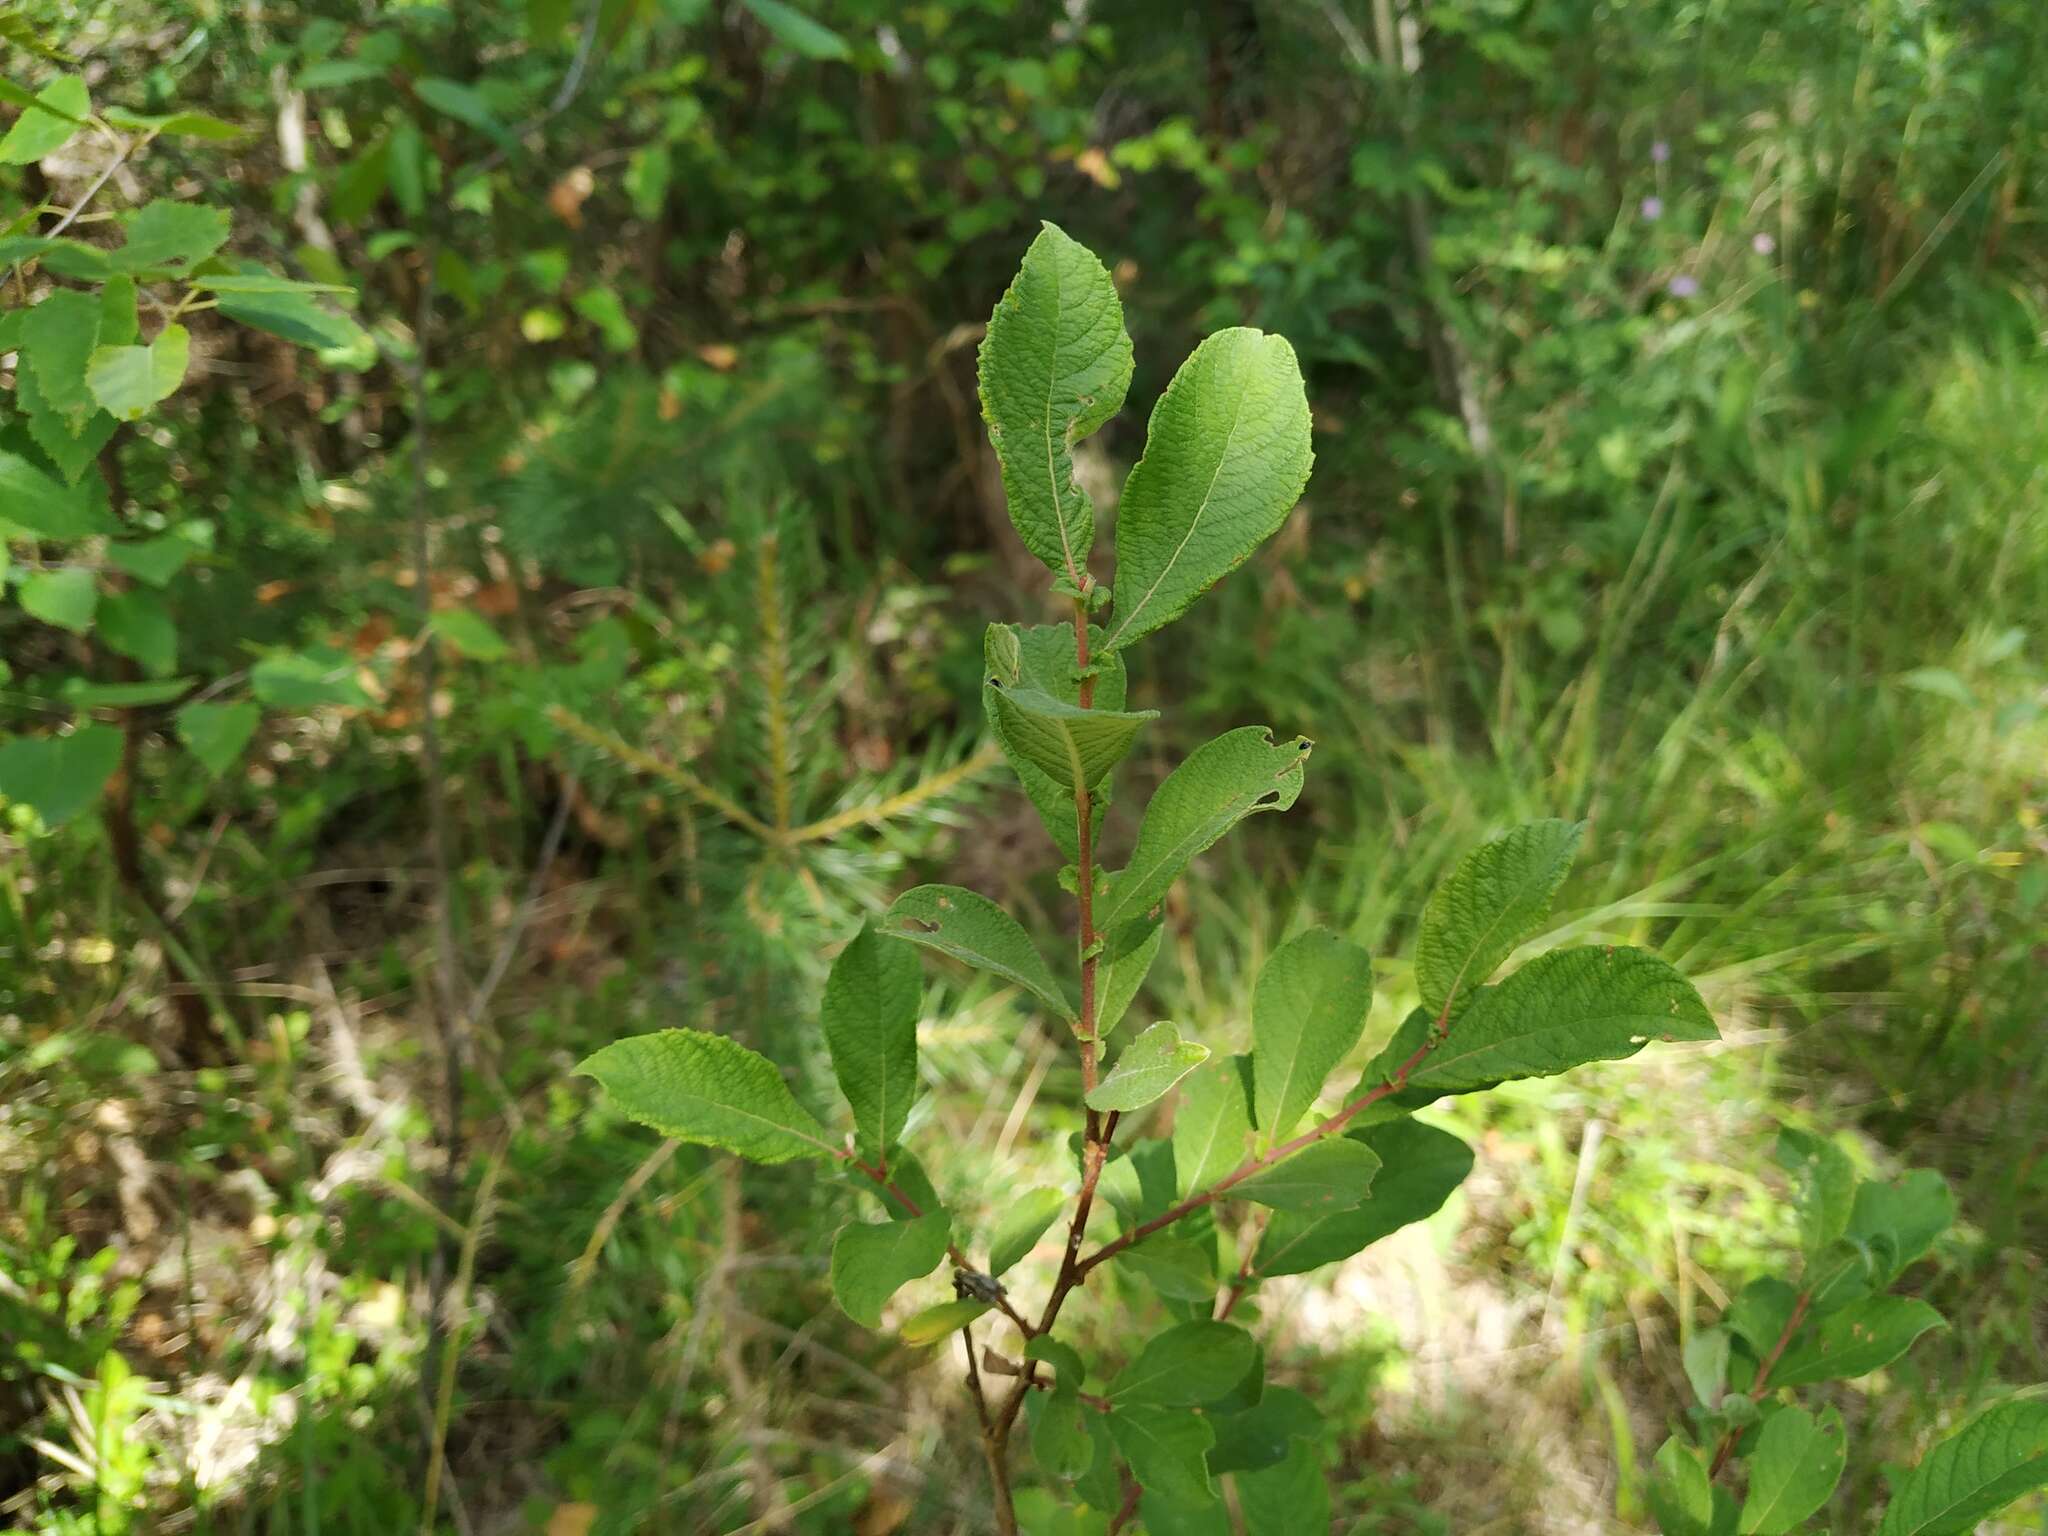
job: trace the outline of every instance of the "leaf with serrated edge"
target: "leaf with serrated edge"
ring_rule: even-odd
[[[1201,1192],[1240,1165],[1247,1156],[1252,1128],[1250,1109],[1251,1057],[1244,1055],[1211,1058],[1187,1077],[1174,1117],[1172,1137],[1179,1190],[1184,1195]]]
[[[1089,1107],[1101,1111],[1130,1112],[1157,1101],[1182,1077],[1209,1058],[1208,1047],[1181,1039],[1172,1023],[1156,1023],[1125,1048],[1112,1069],[1085,1098]]]
[[[574,1070],[597,1080],[621,1112],[674,1140],[720,1147],[762,1164],[837,1154],[819,1123],[794,1099],[774,1064],[727,1037],[692,1030],[670,1029],[618,1040],[585,1058]]]
[[[903,893],[892,905],[878,930],[885,935],[935,949],[1025,989],[1064,1019],[1073,1020],[1076,1014],[1025,931],[1007,911],[981,895],[955,886],[924,885]]]
[[[1004,740],[1057,784],[1070,799],[1082,790],[1093,790],[1129,751],[1143,725],[1159,716],[1157,711],[1129,712],[1077,707],[1036,689],[990,687],[994,709],[1002,724]]]
[[[1368,1199],[1381,1162],[1376,1152],[1363,1143],[1346,1137],[1334,1136],[1313,1142],[1274,1166],[1232,1187],[1229,1195],[1285,1211],[1327,1213],[1348,1210]]]
[[[918,1089],[917,1025],[921,1001],[920,969],[915,954],[904,946],[885,942],[866,922],[834,961],[822,996],[821,1019],[835,1075],[853,1113],[857,1138],[865,1155],[884,1156],[900,1136]]]
[[[1718,1038],[1713,1020],[1690,983],[1660,958],[1637,949],[1600,947],[1553,951],[1532,961],[1495,986],[1480,989],[1447,1036],[1411,1072],[1402,1102],[1427,1102],[1431,1097],[1475,1091],[1513,1079],[1554,1075],[1589,1062],[1630,1057],[1651,1040],[1694,1041]],[[1385,1052],[1367,1073],[1399,1067]]]
[[[1553,896],[1568,873],[1584,824],[1547,819],[1517,827],[1466,856],[1431,897],[1419,922],[1414,968],[1422,1004],[1434,1015],[1455,1017],[1468,998],[1548,915]]]
[[[1310,414],[1294,349],[1282,338],[1241,327],[1216,332],[1201,343],[1179,369],[1151,415],[1144,453],[1128,477],[1117,509],[1115,611],[1106,645],[1114,651],[1172,621],[1278,529],[1306,486],[1313,459]]]
[[[1471,1148],[1451,1133],[1404,1118],[1350,1133],[1346,1139],[1364,1143],[1382,1160],[1372,1183],[1369,1198],[1352,1209],[1324,1214],[1302,1211],[1280,1211],[1275,1213],[1255,1254],[1255,1273],[1263,1277],[1303,1273],[1359,1252],[1398,1229],[1435,1214],[1468,1175],[1475,1161]]]
[[[1282,1141],[1319,1094],[1327,1075],[1359,1039],[1372,1001],[1372,959],[1362,948],[1324,929],[1307,930],[1277,949],[1260,972],[1253,994],[1255,1120],[1264,1142]]]
[[[1163,781],[1144,811],[1134,849],[1126,868],[1115,876],[1095,915],[1098,929],[1106,932],[1120,924],[1146,917],[1190,863],[1247,815],[1290,808],[1303,788],[1305,762],[1313,745],[1305,737],[1279,742],[1266,727],[1245,727],[1225,733],[1198,748]]]
[[[1917,1466],[1896,1481],[1877,1536],[1964,1536],[1982,1521],[2022,1495],[2048,1485],[2048,1399],[2034,1398],[2005,1402],[1984,1412],[1954,1435],[1932,1448]]]
[[[1798,1406],[1779,1409],[1764,1425],[1749,1459],[1749,1483],[1738,1526],[1739,1536],[1784,1536],[1825,1503],[1841,1476],[1846,1456],[1846,1439],[1839,1411],[1830,1406],[1818,1419]]]
[[[98,407],[86,382],[87,363],[99,341],[103,308],[98,298],[80,291],[58,288],[28,310],[21,324],[21,345],[28,372],[33,374],[39,397],[49,410],[62,417],[74,436]]]
[[[1035,1187],[1012,1199],[1003,1213],[990,1242],[989,1274],[999,1277],[1027,1255],[1060,1214],[1068,1197],[1062,1190],[1049,1187]]]
[[[946,1255],[951,1222],[945,1211],[933,1211],[917,1219],[879,1223],[852,1222],[839,1230],[831,1250],[830,1275],[834,1296],[850,1318],[868,1328],[880,1328],[883,1307],[901,1286],[930,1273]]]
[[[1049,222],[1028,248],[1018,273],[991,316],[978,358],[979,394],[992,445],[999,462],[1011,519],[1029,551],[1077,588],[1082,585],[1095,530],[1093,504],[1075,481],[1072,446],[1101,427],[1121,407],[1133,368],[1132,349],[1113,282],[1098,258]]]

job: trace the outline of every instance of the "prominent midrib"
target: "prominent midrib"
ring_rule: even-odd
[[[1164,581],[1171,573],[1206,513],[1222,468],[1227,461],[1235,435],[1244,418],[1246,403],[1255,381],[1248,377],[1244,382],[1233,410],[1233,418],[1203,497],[1187,529],[1167,562],[1144,595],[1119,624],[1117,631],[1105,642],[1103,650],[1114,650],[1130,627],[1149,604]]]
[[[1061,501],[1057,452],[1054,440],[1053,400],[1060,376],[1060,343],[1061,281],[1059,260],[1056,254],[1051,263],[1053,294],[1050,360],[1043,418],[1048,465],[1047,469],[1052,513],[1069,579],[1078,587],[1080,581]]]
[[[1484,926],[1467,949],[1465,957],[1459,966],[1446,993],[1443,1008],[1448,1012],[1464,985],[1467,973],[1482,948],[1514,912],[1514,903],[1522,900],[1539,881],[1529,880],[1522,883],[1515,893],[1510,905]]]
[[[1534,1042],[1546,1036],[1570,1033],[1580,1029],[1622,1023],[1645,1025],[1640,1032],[1653,1037],[1658,1033],[1655,1027],[1664,1016],[1630,1010],[1584,1015],[1567,1022],[1535,1026],[1524,1031],[1485,1042],[1460,1054],[1446,1054],[1445,1047],[1439,1047],[1415,1075],[1420,1086],[1426,1086],[1430,1069],[1468,1063],[1490,1052]]]
[[[1130,880],[1137,866],[1128,867],[1121,873],[1110,898],[1111,909],[1101,920],[1104,927],[1119,919],[1125,907],[1119,895],[1124,888],[1144,884],[1160,869],[1172,863],[1181,851],[1196,841],[1207,826],[1248,799],[1254,804],[1269,790],[1262,788],[1255,794],[1233,796],[1208,817],[1204,818],[1187,836],[1169,845],[1164,854],[1143,871],[1144,879],[1137,881]],[[1274,776],[1276,781],[1284,776],[1285,770]],[[1239,816],[1250,813],[1249,808]]]
[[[728,1114],[792,1136],[819,1148],[828,1154],[836,1155],[836,1150],[820,1138],[813,1136],[799,1128],[738,1106],[722,1103],[699,1094],[684,1094],[685,1098]]]

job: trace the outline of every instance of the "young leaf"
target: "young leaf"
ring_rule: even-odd
[[[1749,1484],[1738,1527],[1741,1536],[1784,1536],[1825,1503],[1841,1477],[1846,1453],[1846,1440],[1839,1411],[1828,1407],[1819,1419],[1797,1407],[1785,1407],[1765,1422],[1749,1461]]]
[[[1090,1109],[1126,1112],[1142,1108],[1163,1096],[1179,1079],[1209,1058],[1208,1047],[1181,1039],[1172,1023],[1156,1023],[1124,1048],[1113,1068],[1085,1098]]]
[[[1055,842],[1070,861],[1078,857],[1077,817],[1071,788],[1036,765],[1010,737],[996,700],[1000,690],[1034,690],[1078,707],[1081,684],[1072,625],[1018,626],[992,623],[985,632],[983,706],[990,729]],[[1122,711],[1128,681],[1122,659],[1110,654],[1094,658],[1095,688],[1091,707],[1107,711]],[[1110,799],[1106,791],[1094,796],[1093,821],[1098,830]],[[1101,642],[1100,632],[1091,628],[1091,650]]]
[[[1099,259],[1048,222],[1026,252],[1018,274],[992,314],[978,355],[979,391],[990,440],[999,461],[1011,518],[1028,550],[1073,586],[1082,587],[1095,530],[1093,505],[1074,479],[1073,445],[1095,432],[1121,407],[1133,370],[1133,355],[1114,284]]]
[[[1280,526],[1306,486],[1313,457],[1308,403],[1296,356],[1285,339],[1243,327],[1221,330],[1204,340],[1179,369],[1151,415],[1144,454],[1128,476],[1119,505],[1116,530],[1115,615],[1106,644],[1116,651],[1178,617],[1206,590],[1239,565]]]
[[[1713,1516],[1713,1492],[1706,1468],[1695,1449],[1675,1435],[1667,1439],[1656,1454],[1646,1492],[1650,1509],[1664,1536],[1710,1536]]]
[[[1025,989],[1065,1020],[1073,1020],[1077,1015],[1022,927],[1001,907],[981,895],[955,886],[923,885],[899,895],[883,919],[881,934],[932,948]]]
[[[857,1139],[864,1155],[885,1155],[899,1138],[918,1089],[917,1023],[922,999],[917,956],[904,946],[885,942],[866,922],[836,958],[828,976],[821,1005],[822,1023],[835,1075],[853,1113]]]
[[[1896,1481],[1877,1536],[1964,1536],[1986,1518],[2022,1495],[2048,1485],[2048,1400],[2036,1398],[2005,1402],[1982,1413],[1958,1433],[1933,1448],[1916,1467]]]
[[[1291,1443],[1285,1459],[1273,1466],[1237,1474],[1236,1486],[1245,1518],[1245,1536],[1297,1536],[1301,1533],[1328,1531],[1331,1521],[1331,1498],[1319,1447],[1313,1440],[1297,1439]]]
[[[0,798],[35,808],[47,828],[55,829],[91,806],[119,765],[122,749],[122,731],[112,726],[90,723],[64,736],[18,736],[0,745]]]
[[[110,414],[120,420],[134,421],[177,390],[185,377],[189,356],[189,334],[181,324],[167,324],[147,346],[96,347],[88,363],[86,381],[95,400]]]
[[[990,697],[1005,742],[1059,786],[1070,802],[1081,790],[1093,790],[1130,750],[1142,725],[1159,716],[1157,711],[1130,712],[1080,708],[1038,690],[1005,688],[991,684]]]
[[[1161,947],[1164,929],[1159,921],[1142,920],[1120,925],[1106,934],[1097,964],[1097,1038],[1106,1038],[1121,1020],[1144,981]]]
[[[1107,1395],[1119,1413],[1129,1406],[1197,1407],[1221,1399],[1243,1380],[1259,1350],[1250,1334],[1230,1324],[1205,1319],[1181,1324],[1150,1339],[1137,1357],[1114,1378]]]
[[[1935,1239],[1955,1221],[1955,1203],[1944,1177],[1932,1169],[1915,1169],[1890,1182],[1866,1181],[1857,1188],[1846,1235],[1864,1244],[1884,1260],[1875,1283],[1885,1286],[1930,1249]]]
[[[880,1328],[883,1307],[901,1286],[930,1273],[946,1255],[951,1221],[943,1210],[935,1210],[918,1219],[880,1223],[852,1222],[841,1228],[834,1240],[829,1273],[835,1298],[850,1318],[868,1328]]]
[[[1127,867],[1114,878],[1096,913],[1097,926],[1104,932],[1148,916],[1189,863],[1247,815],[1290,808],[1302,789],[1305,762],[1313,745],[1305,737],[1279,743],[1268,728],[1244,727],[1217,737],[1196,750],[1163,781],[1144,811],[1135,847]]]
[[[574,1071],[596,1079],[623,1114],[679,1141],[716,1146],[766,1164],[835,1154],[822,1127],[794,1098],[772,1062],[727,1037],[693,1030],[671,1029],[620,1039],[585,1058]]]
[[[1547,819],[1521,826],[1469,853],[1431,897],[1424,910],[1417,935],[1415,969],[1422,1005],[1434,1016],[1455,1017],[1471,995],[1548,915],[1552,899],[1567,873],[1581,837],[1583,824]]]
[[[180,739],[211,777],[218,778],[243,752],[260,722],[261,710],[252,700],[239,700],[225,703],[194,702],[181,708],[176,715],[176,730]]]
[[[1782,1130],[1776,1144],[1776,1160],[1800,1181],[1799,1207],[1804,1249],[1810,1265],[1848,1230],[1857,1184],[1854,1168],[1846,1154],[1830,1140],[1791,1130]]]
[[[1028,1254],[1060,1214],[1068,1197],[1064,1191],[1049,1187],[1036,1187],[1011,1200],[990,1241],[989,1275],[1000,1277]]]
[[[25,108],[0,141],[0,165],[32,165],[68,142],[82,125],[91,109],[87,85],[79,75],[62,75],[35,96],[35,105]]]
[[[1325,1214],[1352,1209],[1368,1198],[1381,1161],[1376,1153],[1363,1142],[1339,1135],[1315,1141],[1281,1162],[1233,1187],[1229,1195],[1285,1211]]]
[[[991,1303],[969,1299],[961,1299],[935,1305],[917,1314],[902,1325],[899,1335],[905,1343],[916,1348],[939,1342],[958,1330],[967,1326],[991,1309]]]
[[[1250,1110],[1252,1060],[1249,1056],[1212,1057],[1187,1077],[1175,1115],[1172,1136],[1180,1195],[1192,1194],[1208,1188],[1242,1163],[1247,1156],[1252,1129]]]
[[[1204,1457],[1214,1441],[1214,1434],[1205,1418],[1189,1409],[1145,1405],[1120,1408],[1105,1417],[1110,1435],[1141,1487],[1178,1504],[1199,1505],[1213,1501],[1215,1496]]]
[[[1264,1143],[1283,1141],[1319,1093],[1328,1074],[1358,1040],[1370,1007],[1372,992],[1371,958],[1363,949],[1324,929],[1314,927],[1282,945],[1267,961],[1255,986],[1253,1004],[1255,1119]]]
[[[1402,1102],[1422,1102],[1439,1095],[1467,1093],[1513,1079],[1554,1075],[1588,1062],[1630,1057],[1651,1040],[1702,1040],[1718,1038],[1714,1022],[1692,985],[1657,956],[1631,948],[1590,947],[1550,952],[1530,962],[1496,986],[1481,988],[1445,1039],[1411,1072]],[[1374,1067],[1399,1065],[1383,1057]]]
[[[1450,1133],[1404,1118],[1350,1133],[1345,1139],[1362,1143],[1379,1157],[1381,1166],[1371,1185],[1370,1198],[1350,1210],[1321,1215],[1307,1212],[1276,1211],[1255,1256],[1255,1274],[1264,1277],[1303,1273],[1359,1252],[1397,1229],[1435,1214],[1471,1171],[1474,1160],[1471,1148]]]
[[[1814,1327],[1804,1331],[1784,1353],[1769,1379],[1772,1387],[1789,1387],[1836,1379],[1855,1379],[1885,1366],[1905,1352],[1924,1332],[1946,1326],[1938,1311],[1917,1299],[1876,1295],[1822,1318]]]

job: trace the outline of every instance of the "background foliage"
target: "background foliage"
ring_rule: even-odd
[[[1568,0],[1085,6],[696,4],[681,0],[275,7],[24,3],[0,12],[9,146],[0,146],[0,518],[6,521],[0,974],[0,1509],[31,1531],[282,1530],[973,1529],[948,1381],[830,1310],[823,1257],[851,1189],[648,1146],[563,1076],[591,1048],[666,1023],[728,1032],[825,1081],[815,1008],[830,949],[904,885],[941,878],[1054,913],[1030,808],[983,776],[979,614],[1058,609],[1015,551],[973,395],[979,328],[1044,216],[1111,263],[1137,347],[1130,405],[1078,454],[1103,506],[1175,361],[1212,328],[1251,323],[1290,337],[1308,374],[1318,468],[1289,527],[1135,678],[1130,708],[1178,704],[1135,763],[1153,778],[1214,728],[1262,719],[1318,741],[1312,789],[1177,896],[1146,1005],[1224,1051],[1246,1043],[1251,976],[1307,918],[1396,957],[1450,860],[1502,825],[1552,814],[1590,823],[1555,936],[1644,944],[1701,981],[1729,1043],[1714,1053],[1507,1090],[1446,1120],[1482,1154],[1467,1189],[1419,1240],[1270,1320],[1273,1378],[1317,1383],[1343,1530],[1644,1530],[1651,1455],[1686,1401],[1682,1345],[1800,1242],[1772,1131],[1845,1132],[1864,1173],[1930,1164],[1951,1176],[1962,1222],[1906,1282],[1955,1325],[1832,1402],[1860,1448],[1828,1518],[1861,1530],[1898,1464],[2044,1362],[2041,937],[2048,900],[2048,518],[2043,509],[2042,10],[2015,0],[1700,6]],[[106,259],[18,246],[52,234],[117,253],[158,206],[226,215],[223,243],[137,269],[136,348],[183,305],[183,377],[87,454],[48,433],[33,318],[62,290],[106,300]],[[1015,994],[928,996],[923,1114],[960,1149],[941,1193],[985,1192],[984,1221],[1063,1162],[1010,1118],[1019,1095],[1080,1121],[1078,1075]],[[183,281],[207,264],[298,282],[299,328]],[[1393,960],[1361,1051],[1387,1038],[1416,987]]]

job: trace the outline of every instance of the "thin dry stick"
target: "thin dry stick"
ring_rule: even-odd
[[[443,1348],[439,1362],[420,1534],[431,1536],[439,1498],[458,1359],[452,1336]],[[470,1223],[463,1236],[456,1275],[446,1300],[465,1308],[474,1273],[476,1251],[491,1214],[495,1185],[503,1165],[504,1147],[502,1143],[493,1153],[480,1183]]]

